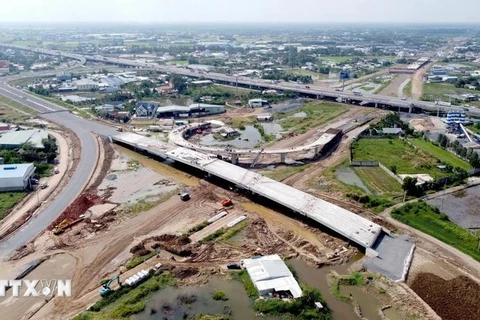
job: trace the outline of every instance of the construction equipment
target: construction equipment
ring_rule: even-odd
[[[118,281],[119,286],[121,287],[122,285],[120,281],[120,275],[117,275],[109,280],[109,281],[102,285],[102,288],[99,289],[99,292],[102,297],[104,297],[111,293],[113,291],[110,287],[110,286],[113,282]]]
[[[233,205],[232,199],[230,198],[226,198],[221,201],[221,205],[224,207],[228,207]]]
[[[58,235],[62,234],[65,230],[73,226],[83,220],[84,220],[84,215],[83,215],[78,219],[73,221],[70,219],[69,218],[65,219],[52,229],[54,235]]]

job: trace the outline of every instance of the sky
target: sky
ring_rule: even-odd
[[[0,7],[0,22],[101,22],[182,23],[242,22],[249,23],[265,22],[270,23],[280,22],[291,23],[333,23],[337,22],[398,23],[480,23],[480,0],[3,0]]]

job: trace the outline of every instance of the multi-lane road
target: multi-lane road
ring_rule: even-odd
[[[4,96],[42,113],[42,117],[48,120],[59,124],[75,132],[81,142],[81,157],[77,169],[60,195],[40,211],[41,214],[37,215],[12,236],[0,243],[0,256],[5,257],[9,255],[17,248],[27,243],[48,226],[80,193],[89,179],[94,169],[98,155],[97,144],[92,132],[95,132],[102,135],[112,135],[116,134],[116,130],[111,127],[83,119],[71,113],[59,106],[9,86],[4,82],[0,82],[0,95]]]

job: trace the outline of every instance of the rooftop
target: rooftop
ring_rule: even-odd
[[[246,259],[242,261],[252,281],[259,291],[259,292],[272,290],[279,291],[288,291],[292,294],[294,298],[298,298],[302,296],[302,291],[298,283],[293,276],[293,275],[284,262],[278,255],[272,255],[251,259]]]
[[[27,163],[25,164],[14,164],[0,165],[0,178],[21,178],[25,177],[26,174],[33,169],[34,171],[34,167],[33,163]]]
[[[43,130],[26,130],[22,131],[9,132],[4,134],[0,137],[0,145],[16,145],[18,146],[27,142],[32,143],[34,147],[39,148],[43,148],[42,140],[48,138],[48,133]]]

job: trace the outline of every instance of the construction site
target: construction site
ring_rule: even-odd
[[[378,215],[339,193],[312,187],[312,177],[322,178],[326,170],[343,162],[348,156],[348,146],[357,135],[382,115],[383,111],[367,112],[354,106],[344,114],[324,125],[278,140],[259,150],[200,149],[188,140],[171,143],[131,132],[97,138],[100,154],[95,171],[81,194],[42,232],[35,239],[16,251],[0,268],[5,277],[13,279],[64,278],[72,279],[72,297],[67,299],[59,297],[38,297],[20,300],[6,299],[0,301],[3,311],[19,319],[66,319],[73,318],[110,294],[126,286],[135,287],[150,272],[166,271],[174,277],[181,288],[202,286],[213,277],[230,280],[229,267],[254,256],[278,254],[285,260],[303,261],[315,272],[329,269],[347,273],[353,270],[374,274],[376,279],[362,289],[378,299],[381,306],[372,307],[375,314],[381,309],[392,309],[403,319],[455,319],[443,308],[445,298],[467,307],[475,300],[460,301],[460,296],[431,297],[424,289],[461,287],[465,295],[473,291],[480,271],[470,268],[474,265],[462,264],[447,250],[419,237],[384,216]],[[282,156],[285,152],[289,159],[304,160],[305,169],[291,173],[278,181],[262,174],[270,166],[273,173],[292,168]],[[354,319],[359,314],[347,303],[330,301],[335,319],[347,307],[350,313],[345,319]],[[327,288],[323,295],[331,298]],[[311,158],[307,161],[304,153],[309,153]],[[194,127],[184,127],[181,133]],[[172,311],[165,307],[165,315]]]

